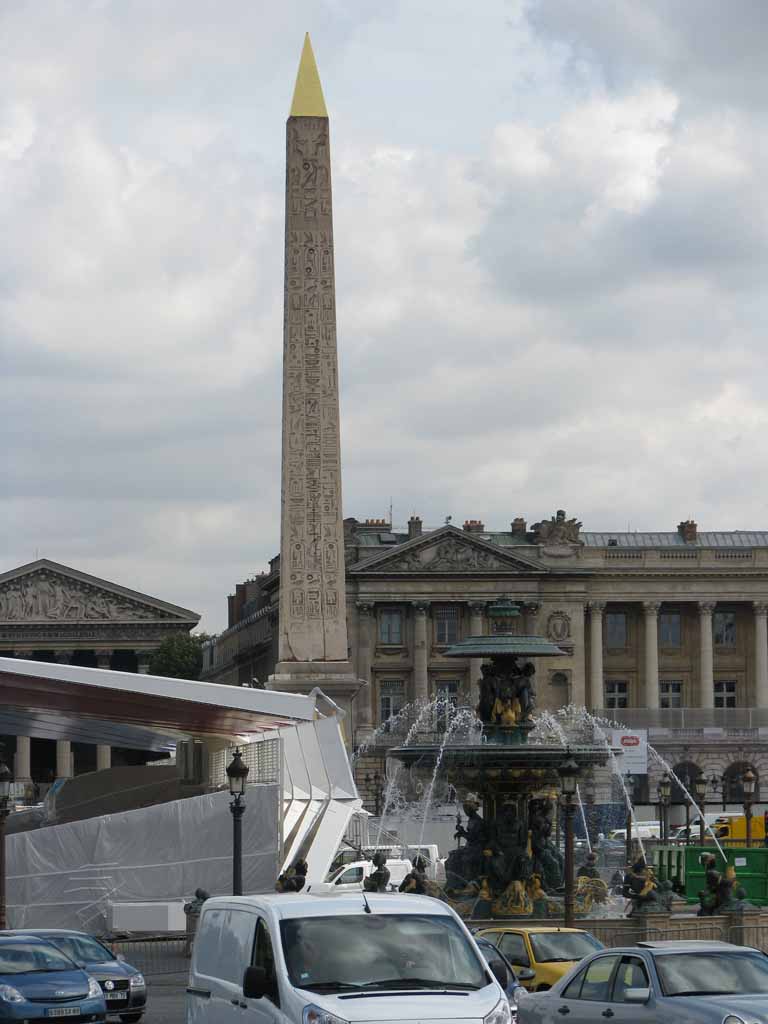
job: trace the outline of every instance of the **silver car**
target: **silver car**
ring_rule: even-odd
[[[603,950],[583,960],[547,992],[531,994],[518,1005],[518,1024],[580,1024],[605,1020],[613,1024],[656,1024],[664,1021],[691,1024],[768,1024],[768,956],[754,949],[721,942],[685,941],[641,942],[637,946]]]

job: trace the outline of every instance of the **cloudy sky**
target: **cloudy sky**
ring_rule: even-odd
[[[417,511],[429,525],[475,517],[501,530],[518,514],[533,522],[563,507],[593,529],[670,529],[690,515],[705,529],[768,529],[766,371],[768,226],[767,5],[764,0],[389,0],[0,0],[0,425],[2,429],[0,568],[6,570],[42,555],[197,610],[210,631],[225,626],[227,593],[278,551],[284,127],[304,31],[311,31],[331,118],[346,516],[385,516],[392,500],[395,524]]]

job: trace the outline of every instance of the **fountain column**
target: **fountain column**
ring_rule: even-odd
[[[698,605],[699,611],[700,648],[699,681],[699,706],[703,708],[714,708],[713,645],[712,616],[716,602],[708,601],[700,601]]]
[[[358,677],[366,683],[371,683],[371,662],[372,658],[371,643],[371,630],[373,603],[358,601],[356,605],[358,616],[358,663],[357,667]],[[361,729],[370,729],[373,723],[371,701],[372,691],[370,687],[361,691],[358,707],[358,724]]]
[[[659,708],[659,669],[658,646],[658,614],[660,606],[660,602],[646,601],[643,606],[645,621],[645,706],[654,709]]]
[[[31,781],[31,739],[27,736],[16,736],[16,743],[15,766],[15,782],[26,783]]]
[[[427,615],[429,608],[429,602],[419,601],[413,603],[415,615],[414,638],[414,699],[427,701],[429,697],[428,664]]]
[[[590,644],[589,707],[593,709],[601,708],[604,702],[603,689],[603,614],[606,602],[592,601],[589,603],[590,619]]]
[[[483,635],[483,618],[485,610],[485,602],[469,602],[470,616],[469,635],[474,637]],[[469,681],[470,699],[479,698],[479,686],[481,675],[482,658],[470,658],[470,677]]]
[[[759,708],[768,707],[768,604],[761,602],[753,602],[754,618],[755,668],[755,706]]]

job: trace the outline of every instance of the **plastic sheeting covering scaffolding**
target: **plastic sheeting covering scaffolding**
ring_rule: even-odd
[[[219,792],[116,814],[108,815],[12,835],[7,840],[9,927],[69,927],[104,933],[107,928],[110,903],[181,899],[190,897],[198,886],[214,895],[232,892],[232,827],[228,792]],[[361,806],[335,715],[260,734],[245,750],[246,759],[262,765],[262,774],[273,775],[248,786],[243,820],[244,892],[272,891],[278,874],[301,857],[308,862],[307,883],[324,880],[351,817]],[[258,743],[279,744],[279,756],[258,757]],[[221,751],[221,761],[225,765],[228,752]],[[274,779],[276,759],[280,777]]]

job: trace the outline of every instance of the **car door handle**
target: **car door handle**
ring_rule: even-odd
[[[562,1015],[566,1015],[570,1013],[570,1011],[569,1007],[565,1006],[560,1006],[562,1007],[558,1008],[558,1012]]]
[[[602,1016],[608,1018],[610,1018],[614,1016],[614,1012],[609,1008],[608,1008],[602,1012]]]

